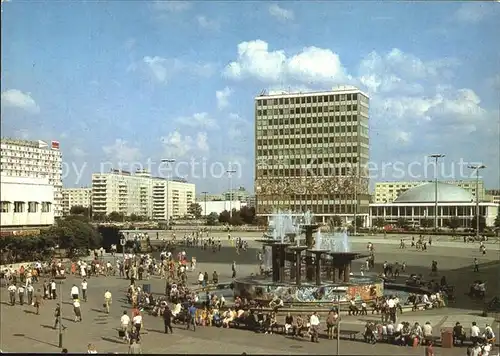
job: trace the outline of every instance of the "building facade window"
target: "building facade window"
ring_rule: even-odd
[[[24,211],[24,207],[25,203],[23,202],[18,201],[14,202],[14,213],[23,213]]]
[[[47,213],[51,211],[51,205],[53,205],[49,202],[42,202],[42,211],[43,213]]]
[[[28,202],[28,213],[36,213],[38,209],[37,210],[38,206],[37,208],[38,203],[36,202]]]
[[[4,201],[2,201],[0,205],[0,212],[3,213],[8,213],[10,209],[10,202]]]

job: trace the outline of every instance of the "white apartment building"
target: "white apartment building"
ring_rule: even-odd
[[[211,201],[203,202],[199,202],[202,209],[202,215],[208,215],[212,213],[220,214],[224,211],[229,211],[233,209],[239,210],[248,204],[246,202],[238,201],[222,200],[224,201]]]
[[[189,206],[195,199],[195,184],[176,181],[169,181],[165,179],[153,177],[147,172],[139,171],[133,174],[125,171],[112,170],[108,173],[92,174],[92,214],[109,214],[114,211],[128,216],[132,214],[143,216],[156,220],[167,220],[167,216],[175,218],[187,215]]]
[[[14,177],[43,178],[48,178],[48,182],[54,187],[53,206],[54,217],[59,217],[63,215],[62,198],[62,156],[58,141],[52,141],[49,143],[40,140],[34,141],[18,139],[2,138],[0,141],[1,152],[0,165],[0,170],[2,175]]]
[[[392,203],[403,193],[412,188],[428,183],[434,183],[433,179],[428,181],[397,181],[377,182],[375,185],[375,191],[373,197],[373,202],[378,204],[385,203]],[[449,181],[439,181],[440,183],[451,184],[455,185],[465,190],[470,193],[475,201],[476,197],[476,180],[453,180]],[[479,200],[484,202],[486,195],[483,181],[479,179]]]
[[[91,206],[92,198],[92,188],[87,188],[81,187],[83,188],[63,188],[62,192],[63,198],[63,215],[69,215],[71,208],[75,206],[81,206],[87,208]]]
[[[166,221],[170,218],[180,218],[188,215],[188,211],[191,204],[195,202],[195,185],[191,183],[163,179],[157,178],[153,178],[153,193],[152,197],[153,201],[153,219],[159,221]]]
[[[0,217],[1,221],[0,225],[2,228],[25,227],[39,227],[52,225],[54,222],[54,212],[53,208],[54,198],[54,188],[49,182],[49,178],[29,177],[14,177],[1,174],[0,180]]]

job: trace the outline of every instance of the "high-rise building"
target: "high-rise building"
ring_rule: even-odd
[[[49,144],[40,140],[36,141],[6,138],[2,138],[0,142],[1,149],[0,168],[2,175],[16,177],[39,178],[47,178],[50,185],[54,186],[53,209],[55,218],[63,215],[62,198],[62,156],[58,141],[53,141]]]
[[[349,86],[338,88],[328,92],[290,93],[275,95],[263,95],[255,98],[255,178],[257,214],[267,216],[276,208],[286,208],[298,213],[309,210],[326,221],[329,216],[337,215],[350,222],[357,213],[367,219],[369,206],[368,186],[369,182],[367,168],[369,157],[369,100],[368,96],[357,88]]]
[[[70,212],[72,207],[76,206],[80,206],[86,208],[91,207],[92,195],[92,188],[85,188],[63,188],[62,194],[63,196],[63,214],[67,216]]]
[[[429,180],[427,181],[394,181],[378,182],[375,184],[374,203],[392,203],[403,193],[410,189],[430,182],[434,182],[434,180]],[[484,182],[480,179],[477,185],[476,180],[450,180],[446,181],[440,181],[441,183],[452,184],[464,189],[470,193],[475,201],[477,195],[480,201],[484,201],[486,197]],[[478,185],[478,193],[476,191]]]
[[[190,204],[194,202],[195,196],[195,185],[190,183],[153,177],[148,172],[140,171],[133,173],[116,170],[106,173],[92,174],[92,214],[109,214],[113,212],[117,212],[128,216],[133,214],[157,220],[167,220],[167,216],[177,218],[187,215]]]

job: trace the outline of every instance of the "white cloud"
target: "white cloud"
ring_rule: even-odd
[[[212,118],[211,118],[209,114],[205,112],[196,113],[191,116],[183,117],[179,117],[175,119],[175,122],[183,125],[195,128],[215,129],[218,128],[217,122]]]
[[[21,109],[27,112],[32,114],[36,114],[40,112],[40,108],[32,97],[30,93],[25,93],[19,90],[15,89],[11,89],[4,91],[1,95],[1,105],[4,107],[9,107]]]
[[[464,2],[455,13],[454,17],[457,21],[470,24],[474,24],[482,21],[486,17],[488,16],[491,9],[491,7],[487,6],[488,4],[480,2]]]
[[[211,76],[214,71],[213,65],[208,63],[195,63],[175,58],[166,58],[159,56],[145,56],[140,62],[131,64],[126,70],[133,72],[139,70],[149,76],[153,80],[159,83],[166,84],[175,76],[181,74],[191,74],[196,76],[207,77]]]
[[[164,12],[177,13],[186,11],[192,8],[192,3],[188,1],[172,1],[168,0],[170,1],[155,1],[153,4],[153,8],[157,11]]]
[[[135,147],[129,145],[127,141],[120,139],[116,139],[112,145],[102,147],[103,151],[109,158],[117,160],[121,162],[133,162],[138,160],[142,155],[139,148]]]
[[[405,145],[410,143],[411,141],[412,136],[410,132],[402,131],[398,131],[394,133],[395,138],[398,143],[403,144]]]
[[[232,94],[233,92],[229,87],[225,87],[224,89],[216,91],[216,94],[217,106],[219,109],[223,109],[229,106],[229,98]]]
[[[174,131],[165,136],[161,137],[161,141],[164,148],[164,153],[166,157],[181,158],[185,158],[191,155],[207,154],[210,150],[208,142],[208,138],[206,132],[198,132],[195,138],[189,135],[182,135],[179,131]]]
[[[266,83],[275,83],[285,81],[294,81],[302,83],[327,84],[332,84],[349,80],[337,54],[328,49],[323,49],[315,47],[307,47],[295,55],[288,57],[283,50],[269,51],[269,46],[267,42],[260,40],[253,40],[255,41],[243,42],[238,45],[238,59],[227,65],[224,71],[224,75],[231,79],[238,80],[249,78],[254,78]]]
[[[206,16],[200,15],[196,17],[196,20],[199,26],[203,29],[215,31],[220,29],[220,23],[216,20],[208,19]]]
[[[78,147],[74,146],[71,149],[71,154],[75,157],[82,157],[86,156],[86,152],[82,149]]]
[[[269,14],[280,21],[284,22],[289,21],[293,21],[295,17],[294,16],[294,12],[291,10],[289,10],[279,6],[278,4],[273,4],[268,7]]]
[[[251,136],[253,128],[252,127],[252,123],[246,120],[236,113],[231,113],[228,115],[227,126],[227,134],[229,139],[234,142],[245,142],[249,140]]]

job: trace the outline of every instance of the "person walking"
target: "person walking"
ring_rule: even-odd
[[[236,276],[236,263],[234,260],[231,267],[232,271],[232,278],[234,279]]]
[[[129,329],[130,322],[130,318],[128,315],[126,310],[124,310],[122,316],[120,320],[122,333],[124,341],[128,341],[127,342],[130,340]]]
[[[15,284],[16,283],[11,283],[8,288],[10,303],[11,306],[14,306],[16,302],[16,296],[17,288]]]
[[[33,306],[35,307],[36,311],[36,315],[39,315],[39,312],[40,306],[42,302],[43,297],[40,289],[38,289],[34,296],[34,301]]]
[[[33,300],[34,288],[32,284],[28,284],[27,288],[26,286],[27,296],[27,302],[28,304],[33,306],[34,305]]]
[[[110,306],[112,302],[112,296],[111,291],[110,293],[107,289],[104,295],[104,304],[106,311],[107,314],[111,313],[110,312]]]
[[[24,298],[25,290],[21,283],[17,290],[19,299],[19,303],[22,307],[24,304]]]
[[[61,306],[60,303],[57,303],[54,313],[54,319],[55,317],[54,325],[54,329],[56,329],[59,324],[60,322],[63,329],[67,329],[66,328],[63,324],[62,326],[61,310]]]
[[[71,289],[71,294],[72,300],[77,300],[79,297],[79,290],[78,288],[74,283]]]
[[[88,285],[87,284],[87,280],[84,278],[82,282],[81,281],[82,297],[84,302],[87,302],[87,289]]]
[[[80,302],[78,298],[73,301],[73,305],[75,317],[75,322],[81,322],[82,320]]]
[[[54,301],[57,297],[56,288],[56,284],[54,280],[51,280],[50,285],[50,293],[51,299],[54,299]]]
[[[187,328],[186,328],[188,331],[191,325],[193,327],[193,331],[196,331],[195,318],[196,314],[196,310],[197,310],[193,303],[192,303],[188,309],[187,318]]]
[[[168,305],[167,305],[164,311],[163,316],[165,333],[167,335],[169,330],[172,335],[173,331],[171,324],[172,318],[172,312]]]

